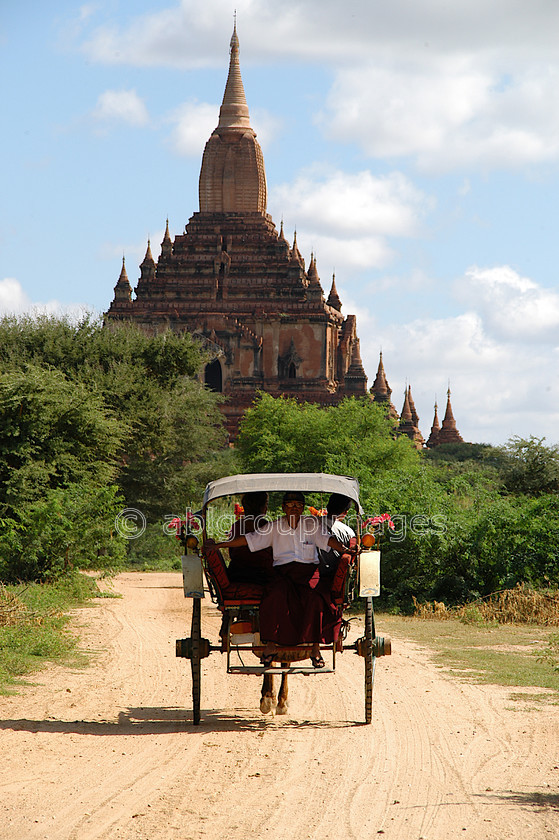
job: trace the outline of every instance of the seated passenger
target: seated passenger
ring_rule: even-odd
[[[229,547],[230,562],[228,566],[228,574],[230,581],[237,582],[265,584],[271,576],[273,559],[272,548],[267,548],[252,552],[247,545],[236,547]],[[265,525],[268,521],[265,516],[268,504],[268,494],[264,492],[245,493],[241,499],[244,514],[236,521],[231,530],[228,539],[232,540],[239,536],[254,532],[257,528]]]
[[[337,538],[345,547],[349,547],[351,539],[357,537],[352,528],[343,522],[351,504],[351,499],[341,494],[331,494],[327,504],[327,513],[325,519],[328,532]],[[336,549],[330,548],[326,551],[319,550],[319,565],[321,578],[332,579],[337,569],[340,554]]]
[[[273,551],[273,576],[265,592],[260,608],[260,634],[265,646],[262,658],[263,665],[270,666],[278,646],[289,647],[307,643],[311,644],[311,660],[314,668],[323,668],[325,663],[320,652],[320,644],[329,644],[337,639],[341,618],[339,610],[332,600],[328,586],[320,582],[318,567],[318,548],[325,550],[329,547],[343,553],[346,549],[336,537],[327,533],[320,518],[302,515],[305,501],[301,492],[286,492],[282,505],[284,516],[244,536],[239,536],[227,542],[217,543],[218,548],[247,546],[252,552],[271,547]]]

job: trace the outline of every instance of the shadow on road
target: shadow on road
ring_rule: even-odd
[[[535,810],[540,809],[542,810],[547,809],[559,811],[559,794],[551,792],[530,791],[524,792],[507,791],[502,793],[495,793],[488,797],[490,799],[497,799],[503,802],[511,802],[518,805],[531,808]]]
[[[255,716],[253,709],[219,710],[201,711],[201,722],[197,727],[192,724],[192,711],[171,707],[139,707],[120,712],[116,719],[95,721],[79,720],[70,721],[51,719],[40,720],[18,719],[0,721],[0,730],[57,733],[71,733],[96,736],[143,735],[188,732],[192,733],[214,731],[262,731],[269,727],[285,727],[299,729],[326,730],[364,726],[362,722],[342,721],[316,721],[295,719],[287,717]]]

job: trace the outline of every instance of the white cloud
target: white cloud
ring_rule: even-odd
[[[342,15],[338,0],[286,0],[280,7],[271,0],[216,0],[203,5],[195,0],[181,0],[180,4],[152,13],[138,15],[122,26],[109,22],[98,26],[87,34],[82,47],[92,59],[108,63],[169,64],[176,66],[206,66],[219,58],[231,34],[233,10],[238,11],[238,29],[242,47],[252,56],[274,60],[282,56],[293,58],[341,63],[377,54],[424,55],[428,61],[431,55],[452,51],[514,50],[521,58],[554,55],[557,48],[556,33],[559,28],[559,9],[553,0],[494,0],[489,4],[484,0],[453,0],[453,4],[441,4],[440,0],[397,0],[381,6],[365,0],[354,0]]]
[[[0,314],[10,314],[23,312],[29,308],[32,303],[25,293],[20,283],[14,278],[5,278],[0,281]]]
[[[84,40],[82,48],[91,60],[106,64],[129,64],[137,66],[151,66],[200,67],[211,65],[219,55],[223,56],[222,39],[230,37],[232,28],[232,8],[228,0],[212,0],[212,4],[201,4],[188,0],[184,0],[179,5],[153,13],[139,15],[131,19],[129,24],[121,27],[111,22],[96,27]],[[246,3],[240,0],[237,4],[239,12]],[[222,38],[217,36],[220,31]]]
[[[122,122],[132,126],[140,127],[149,123],[149,116],[146,106],[135,90],[107,90],[99,96],[96,107],[92,112],[92,116],[97,122],[107,123]]]
[[[412,156],[423,170],[442,171],[466,165],[475,168],[510,168],[559,159],[559,67],[535,66],[524,72],[511,67],[511,75],[504,75],[488,62],[473,54],[465,58],[441,58],[428,64],[408,62],[383,65],[379,62],[343,69],[338,74],[318,121],[327,135],[337,140],[358,142],[368,155],[380,157]]]
[[[405,176],[397,172],[377,178],[368,171],[352,174],[339,171],[324,171],[316,167],[298,175],[293,182],[274,187],[270,192],[269,207],[274,219],[285,218],[286,231],[295,226],[301,252],[312,250],[319,255],[322,264],[330,264],[336,268],[351,267],[355,268],[380,267],[389,262],[393,251],[388,243],[389,237],[413,237],[419,234],[423,217],[432,205],[431,200],[414,186]]]
[[[44,303],[34,303],[18,281],[14,278],[5,278],[0,281],[0,316],[30,314],[64,315],[77,320],[92,309],[84,304],[62,304],[58,301],[53,299]]]
[[[277,115],[273,114],[269,111],[261,108],[255,108],[250,110],[251,118],[251,124],[257,136],[258,142],[264,151],[276,140],[283,130],[283,120]]]
[[[171,145],[175,152],[182,156],[194,156],[199,158],[206,143],[218,122],[219,106],[194,101],[185,103],[175,110],[168,120],[176,124],[172,132],[170,140]]]
[[[559,342],[559,293],[542,287],[532,280],[521,276],[507,265],[491,268],[470,267],[454,287],[457,299],[475,308],[483,319],[485,332],[503,340],[544,344],[550,342]]]
[[[559,24],[559,4],[543,0],[527,3],[517,0],[495,0],[490,5],[482,0],[456,0],[444,7],[438,0],[426,0],[419,5],[411,0],[397,0],[381,8],[363,0],[356,0],[342,16],[335,0],[292,0],[281,6],[260,0],[239,0],[238,6],[242,64],[295,61],[316,63],[328,68],[335,78],[329,95],[318,116],[325,133],[338,141],[359,143],[368,155],[379,157],[411,156],[423,170],[440,172],[467,165],[476,168],[515,168],[559,159],[559,57],[555,35]],[[126,26],[109,23],[90,31],[81,45],[92,60],[104,63],[185,67],[224,66],[232,25],[232,7],[228,0],[214,0],[210,5],[184,0],[177,6],[132,18]]]

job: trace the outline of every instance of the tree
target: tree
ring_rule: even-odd
[[[419,457],[408,438],[395,436],[392,423],[383,410],[367,399],[347,398],[337,406],[322,407],[316,404],[300,403],[290,398],[275,398],[267,394],[260,394],[252,408],[247,411],[241,423],[238,443],[239,451],[248,472],[340,472],[353,475],[365,482],[370,482],[371,476],[381,470],[391,470],[419,464]]]
[[[506,489],[513,493],[521,493],[531,496],[537,496],[550,493],[557,493],[559,489],[559,446],[544,446],[544,438],[538,438],[531,436],[527,440],[514,435],[502,449],[506,457],[502,470],[503,478]]]
[[[83,481],[103,487],[115,478],[117,471],[117,455],[122,448],[125,430],[105,408],[100,395],[87,389],[83,384],[69,381],[61,372],[28,364],[22,369],[12,369],[0,374],[0,502],[5,515],[13,518],[23,506],[40,499],[46,491],[79,483]]]
[[[205,358],[200,348],[188,333],[177,334],[168,330],[153,336],[133,324],[119,323],[104,327],[101,321],[85,314],[75,325],[65,318],[41,317],[4,318],[0,322],[0,365],[16,369],[29,364],[56,370],[70,382],[76,382],[101,401],[107,417],[116,420],[121,438],[116,479],[128,505],[139,508],[149,521],[154,521],[198,497],[205,486],[199,467],[202,462],[212,476],[223,458],[218,456],[226,441],[226,435],[218,406],[220,397],[208,390],[195,378]]]
[[[43,580],[55,576],[76,562],[87,567],[95,557],[99,564],[117,563],[124,557],[124,545],[113,534],[115,517],[123,503],[113,482],[117,473],[117,455],[123,444],[123,428],[106,409],[100,396],[78,382],[71,382],[59,371],[27,364],[23,368],[7,370],[0,375],[0,568],[2,580],[32,579]]]
[[[0,571],[3,579],[29,578],[42,579],[59,574],[73,563],[107,565],[118,563],[124,555],[124,542],[114,525],[117,515],[124,507],[136,507],[148,522],[168,515],[183,514],[186,506],[198,500],[208,479],[227,472],[235,454],[223,449],[226,437],[217,397],[195,378],[205,356],[191,336],[166,331],[154,336],[126,323],[104,328],[100,320],[86,314],[76,325],[63,318],[5,318],[0,321]]]

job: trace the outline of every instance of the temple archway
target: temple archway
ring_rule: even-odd
[[[204,381],[207,387],[214,392],[222,393],[223,389],[223,378],[221,365],[219,359],[216,359],[206,365],[204,375]]]

